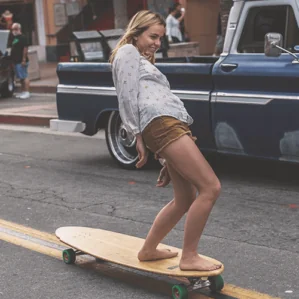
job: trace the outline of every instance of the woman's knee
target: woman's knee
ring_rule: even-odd
[[[221,190],[221,184],[218,178],[216,176],[206,184],[203,186],[199,187],[199,190],[200,194],[206,194],[206,197],[210,200],[214,202],[216,201],[220,194]]]
[[[212,185],[212,192],[215,198],[215,200],[219,197],[221,190],[221,184],[218,178],[216,178],[214,183]]]

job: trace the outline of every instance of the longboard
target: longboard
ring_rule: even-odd
[[[189,279],[190,285],[174,285],[172,289],[174,299],[183,299],[188,298],[188,292],[198,289],[208,287],[213,291],[220,291],[224,285],[223,280],[220,274],[224,271],[224,265],[220,262],[212,258],[200,254],[200,256],[214,263],[223,265],[221,268],[213,271],[184,271],[180,270],[179,265],[181,249],[163,244],[159,244],[158,249],[167,249],[178,252],[178,256],[172,258],[154,261],[140,262],[137,257],[138,252],[144,243],[144,239],[105,230],[83,227],[73,227],[62,227],[57,229],[55,233],[59,240],[72,248],[64,250],[62,254],[64,263],[69,264],[75,263],[77,255],[87,254],[96,258],[96,259],[105,261],[135,269],[162,275],[177,277],[183,277]]]

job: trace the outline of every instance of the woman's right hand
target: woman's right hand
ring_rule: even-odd
[[[166,163],[161,170],[159,176],[157,180],[157,182],[156,186],[159,187],[163,187],[167,186],[170,182],[171,180],[168,170]]]
[[[139,168],[143,167],[147,162],[149,153],[146,147],[141,135],[139,133],[136,137],[137,141],[136,142],[136,149],[138,154],[139,160],[136,164],[136,167]]]

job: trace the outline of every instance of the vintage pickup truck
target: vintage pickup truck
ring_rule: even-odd
[[[202,151],[207,151],[295,162],[299,162],[299,62],[295,53],[299,51],[299,0],[275,0],[255,1],[235,0],[229,16],[223,51],[220,57],[187,57],[162,59],[156,65],[168,78],[173,92],[182,99],[188,111],[195,120],[191,130],[198,139],[198,145]],[[57,101],[58,119],[51,120],[51,129],[56,130],[78,132],[89,135],[95,135],[99,129],[105,129],[108,148],[113,158],[123,167],[134,168],[137,159],[134,136],[125,130],[118,113],[118,103],[112,79],[110,65],[106,63],[60,63],[57,68],[59,83],[57,87]]]

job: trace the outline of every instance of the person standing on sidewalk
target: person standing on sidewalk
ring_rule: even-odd
[[[14,23],[11,28],[12,33],[14,38],[13,37],[11,48],[11,58],[14,64],[15,68],[15,74],[18,79],[20,79],[21,84],[22,92],[18,97],[21,99],[26,99],[30,98],[29,88],[28,69],[29,60],[28,57],[28,43],[26,37],[22,34],[21,29],[21,25],[18,23]]]
[[[179,3],[175,3],[169,10],[169,14],[166,19],[166,34],[169,43],[178,43],[183,42],[183,36],[180,27],[180,23],[183,21],[185,12],[181,10],[181,6]],[[175,17],[178,12],[182,13],[181,14],[181,15],[178,19]]]

